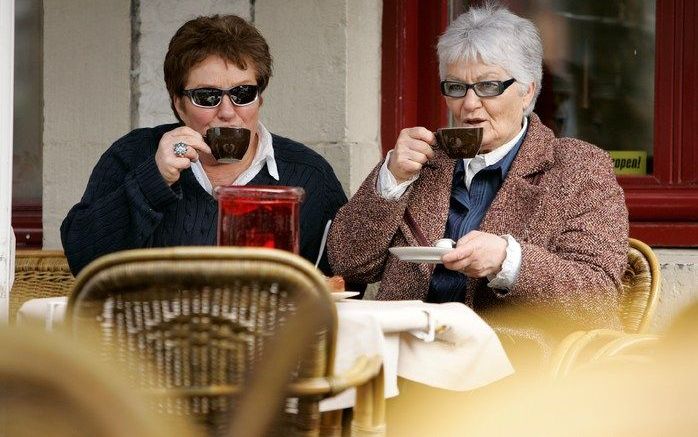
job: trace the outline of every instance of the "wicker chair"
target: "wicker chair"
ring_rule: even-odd
[[[135,395],[118,370],[98,361],[84,346],[59,335],[48,335],[25,328],[21,329],[3,328],[0,333],[0,435],[10,437],[49,436],[62,437],[94,436],[113,437],[127,436],[138,437],[164,437],[175,435],[186,437],[193,435],[187,424],[161,420],[147,411],[144,400]]]
[[[578,370],[599,365],[607,365],[610,361],[637,362],[648,362],[658,344],[659,336],[648,334],[627,333],[619,331],[604,329],[598,329],[589,331],[579,331],[569,335],[559,345],[552,359],[550,372],[553,379],[559,379],[564,378]]]
[[[153,401],[161,413],[192,418],[208,435],[261,435],[266,424],[252,424],[265,408],[266,416],[275,418],[271,435],[317,435],[321,433],[339,435],[341,415],[335,412],[320,419],[319,400],[357,385],[357,408],[360,413],[354,423],[355,435],[362,435],[362,429],[374,436],[383,429],[382,365],[379,357],[361,358],[345,375],[332,375],[334,362],[337,315],[324,279],[311,264],[292,254],[270,249],[224,247],[181,247],[126,251],[102,257],[86,267],[76,279],[75,290],[69,300],[65,325],[75,337],[96,337],[101,347],[100,354],[128,369],[136,386],[153,396]],[[275,390],[269,384],[278,386],[287,399],[285,406],[276,410],[269,402]],[[299,320],[314,321],[310,335],[303,337],[303,324]],[[305,350],[302,354],[294,352],[294,345]],[[238,414],[228,430],[234,411]],[[286,385],[286,376],[293,381]]]
[[[658,261],[651,248],[641,241],[630,238],[629,242],[628,255],[628,263],[622,278],[622,292],[620,300],[620,315],[624,331],[602,329],[574,332],[566,337],[557,347],[551,359],[550,373],[553,378],[560,378],[566,376],[574,369],[617,355],[633,359],[637,358],[644,346],[653,347],[657,336],[643,335],[648,329],[659,299],[659,285],[662,280]],[[628,348],[632,348],[632,353],[628,353]]]
[[[621,298],[621,319],[623,323],[625,332],[634,333],[644,333],[648,329],[659,300],[659,288],[661,281],[661,274],[658,261],[652,249],[644,243],[638,240],[629,238],[628,263],[622,279],[623,287]]]
[[[14,283],[9,298],[9,318],[10,324],[14,324],[17,312],[23,303],[30,299],[63,296],[69,296],[74,282],[74,278],[70,270],[65,256],[62,251],[32,250],[17,251],[15,259],[15,274]]]

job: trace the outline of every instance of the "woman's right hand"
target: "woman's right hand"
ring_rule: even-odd
[[[431,145],[435,145],[436,139],[434,133],[423,127],[414,127],[404,129],[400,132],[388,164],[388,168],[399,184],[400,183],[410,179],[421,171],[422,166],[435,155]]]
[[[180,126],[164,134],[159,143],[155,156],[155,161],[161,175],[169,186],[178,181],[181,171],[191,166],[191,162],[199,159],[199,152],[211,154],[209,146],[205,143],[201,134],[194,130],[186,126]],[[181,142],[188,146],[185,154],[180,157],[175,154],[174,145]]]

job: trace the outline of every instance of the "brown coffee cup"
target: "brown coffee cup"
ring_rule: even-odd
[[[240,127],[214,127],[208,129],[204,138],[211,150],[213,156],[221,163],[229,163],[236,162],[242,159],[246,152],[249,146],[251,133],[249,129]]]
[[[448,128],[439,128],[435,134],[437,141],[437,146],[446,152],[448,157],[454,159],[463,159],[472,158],[476,156],[480,149],[483,135],[483,128],[450,127]]]

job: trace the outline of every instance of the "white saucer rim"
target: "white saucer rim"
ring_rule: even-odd
[[[331,293],[333,300],[341,300],[356,296],[360,294],[360,292],[356,291],[341,291],[339,292],[333,292]]]
[[[389,251],[402,261],[417,263],[429,263],[440,264],[442,255],[454,249],[431,246],[403,246],[401,247],[393,247],[389,248]]]

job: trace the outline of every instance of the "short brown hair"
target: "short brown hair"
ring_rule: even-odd
[[[267,42],[255,27],[239,16],[233,15],[213,15],[203,16],[190,20],[180,27],[170,41],[164,64],[164,77],[174,113],[180,119],[174,107],[174,96],[181,96],[190,70],[209,56],[216,55],[243,70],[247,68],[248,62],[255,68],[257,84],[261,93],[265,89],[272,74],[272,60]]]

